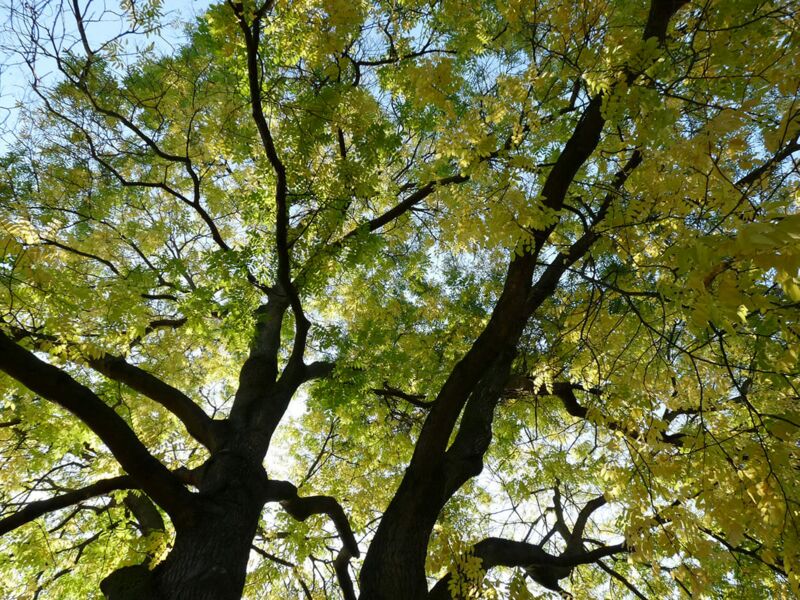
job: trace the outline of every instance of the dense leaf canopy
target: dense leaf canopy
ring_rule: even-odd
[[[127,0],[116,6],[79,0],[10,4],[2,43],[25,90],[6,125],[0,174],[0,585],[8,598],[93,598],[122,598],[109,574],[135,573],[154,597],[219,598],[551,598],[562,588],[577,598],[787,598],[800,594],[800,204],[796,155],[800,149],[800,6],[793,0],[657,0],[570,2],[543,0],[250,0],[213,5],[194,21],[176,25],[166,3]],[[239,570],[219,584],[212,576],[222,557],[201,558],[197,538],[224,549]],[[194,564],[205,574],[177,579],[175,564]]]

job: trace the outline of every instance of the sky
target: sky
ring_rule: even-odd
[[[71,7],[72,3],[65,0],[42,0],[30,3],[22,3],[17,0],[0,0],[0,153],[5,152],[13,141],[18,124],[19,104],[32,102],[30,87],[31,73],[20,54],[26,40],[24,35],[20,38],[20,14],[34,3],[41,12],[41,21],[46,24],[59,23],[58,31],[63,39],[76,38],[77,33]],[[164,23],[169,23],[157,36],[150,36],[149,42],[153,42],[156,48],[163,48],[166,52],[183,38],[183,23],[191,22],[204,13],[212,2],[208,0],[163,0],[161,8]],[[118,33],[121,1],[116,0],[78,0],[87,24],[87,37],[99,45]],[[40,73],[54,72],[53,65],[44,60],[38,64],[37,69]],[[146,4],[141,0],[133,0],[134,7]]]

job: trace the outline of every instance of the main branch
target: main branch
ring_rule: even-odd
[[[192,505],[193,496],[163,464],[154,457],[120,416],[88,388],[60,369],[41,360],[0,331],[0,369],[35,393],[69,411],[77,417],[102,440],[126,472],[132,476],[139,487],[145,491],[175,520],[180,520],[186,516]]]

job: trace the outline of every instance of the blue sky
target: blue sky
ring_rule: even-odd
[[[24,44],[14,30],[19,22],[17,18],[24,5],[13,0],[0,3],[0,153],[9,147],[18,123],[18,104],[31,102],[30,86],[31,72],[22,61],[19,52]],[[182,24],[193,21],[204,12],[212,2],[208,0],[165,0],[162,4],[163,21],[166,25],[158,36],[153,36],[148,40],[167,51],[183,37]],[[119,30],[120,1],[116,0],[78,0],[86,20],[97,19],[87,25],[87,37],[99,44],[114,36]],[[41,21],[45,23],[59,22],[59,30],[65,38],[74,37],[77,32],[71,10],[71,3],[61,0],[51,0],[38,5],[43,8]],[[38,61],[37,70],[41,73],[54,72],[52,62]],[[134,5],[143,5],[142,1],[134,1]]]

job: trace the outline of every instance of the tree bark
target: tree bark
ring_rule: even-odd
[[[168,600],[238,600],[242,596],[251,544],[257,527],[261,506],[251,504],[228,503],[211,505],[194,526],[177,532],[175,546],[165,561],[158,566],[154,573],[156,596]]]
[[[103,581],[101,589],[109,600],[129,600],[147,598],[155,600],[237,600],[242,597],[251,545],[266,498],[268,479],[260,463],[245,450],[232,446],[221,450],[203,467],[199,482],[199,499],[190,518],[177,524],[174,545],[167,557],[150,572],[143,565],[123,568],[113,573]]]
[[[112,573],[101,584],[101,589],[108,600],[141,600],[145,598],[156,600],[238,600],[242,596],[251,544],[255,533],[261,507],[253,505],[209,505],[192,526],[183,528],[177,531],[174,547],[166,559],[151,572],[143,565],[124,567]]]
[[[409,469],[382,518],[381,523],[371,543],[360,573],[360,597],[364,600],[411,600],[425,598],[428,592],[425,574],[425,564],[430,533],[446,500],[445,491],[445,472],[442,464],[434,473],[418,475]]]

